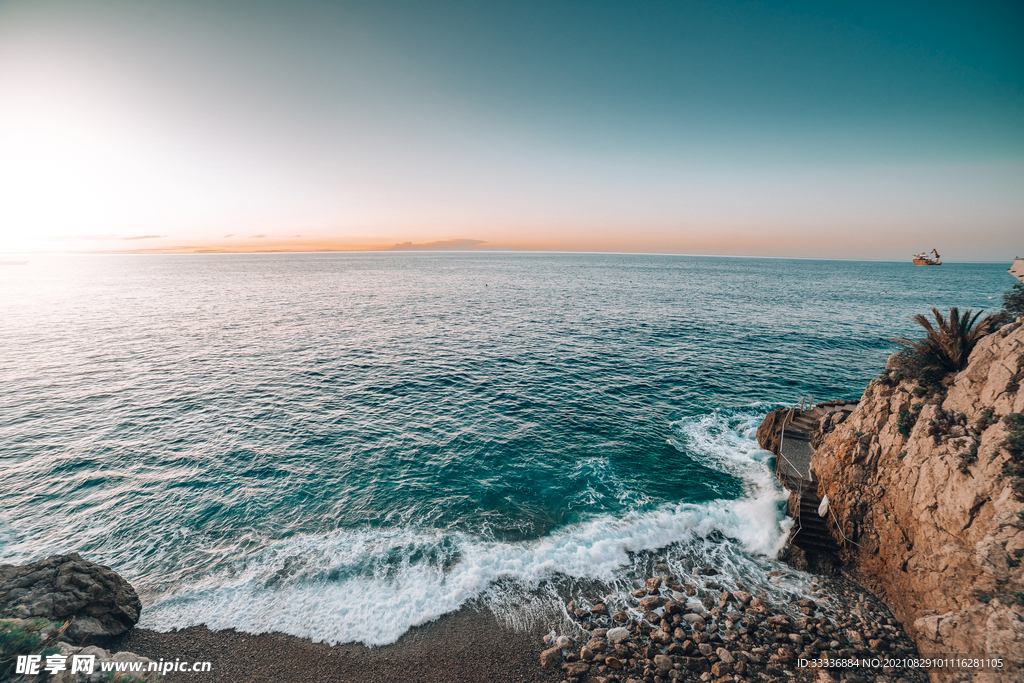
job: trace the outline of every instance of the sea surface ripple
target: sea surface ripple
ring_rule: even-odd
[[[768,454],[758,449],[752,435],[765,411],[803,396],[856,399],[894,348],[888,338],[916,333],[909,317],[934,305],[996,309],[1011,281],[1004,264],[950,264],[931,269],[900,263],[598,254],[364,253],[360,254],[88,255],[32,256],[28,265],[0,267],[0,460],[0,562],[15,563],[70,551],[114,567],[137,586],[145,604],[142,625],[163,630],[201,623],[256,632],[274,630],[331,642],[391,643],[408,629],[480,597],[510,615],[559,581],[598,581],[625,588],[655,555],[669,563],[709,562],[740,577],[765,572],[785,536],[784,493],[770,474]]]

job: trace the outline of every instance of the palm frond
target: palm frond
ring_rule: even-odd
[[[970,355],[977,343],[997,326],[1000,319],[1000,315],[990,315],[982,318],[983,311],[974,312],[969,309],[962,312],[956,306],[949,308],[948,317],[937,308],[933,307],[931,312],[934,323],[923,314],[913,315],[911,320],[921,326],[926,334],[920,340],[912,340],[905,338],[895,338],[891,340],[904,346],[904,353],[916,358],[916,363],[923,370],[945,373],[958,371],[966,367]]]

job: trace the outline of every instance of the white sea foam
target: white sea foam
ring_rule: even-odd
[[[432,620],[475,598],[486,598],[498,611],[519,600],[502,587],[511,583],[529,591],[563,578],[600,581],[625,588],[639,555],[671,546],[676,549],[664,558],[682,572],[685,558],[711,564],[734,580],[763,579],[763,569],[750,556],[773,557],[783,545],[789,526],[780,509],[784,494],[765,465],[766,454],[753,443],[750,422],[716,414],[675,423],[676,438],[687,441],[685,448],[705,465],[740,477],[746,491],[742,499],[662,506],[658,509],[595,517],[532,541],[513,543],[483,539],[465,534],[409,528],[335,532],[283,540],[239,561],[234,568],[169,592],[148,596],[141,625],[161,631],[204,623],[213,629],[232,628],[254,633],[276,631],[332,643],[358,641],[374,646],[394,642],[409,628]]]

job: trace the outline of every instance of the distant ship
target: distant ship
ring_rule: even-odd
[[[940,256],[934,248],[930,253],[934,254],[934,258],[929,256],[928,252],[921,253],[913,257],[913,263],[916,265],[941,265]]]

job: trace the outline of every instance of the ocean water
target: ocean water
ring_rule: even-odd
[[[163,630],[192,625],[283,632],[330,642],[390,643],[407,630],[478,599],[512,623],[595,584],[615,597],[658,561],[678,572],[709,563],[727,576],[785,591],[800,587],[766,582],[790,524],[784,515],[785,493],[770,473],[770,455],[757,447],[753,434],[765,412],[802,397],[856,399],[893,349],[888,337],[916,334],[909,317],[934,305],[997,309],[1012,280],[1003,264],[951,264],[931,269],[902,263],[630,255],[465,253],[366,253],[127,256],[32,256],[28,265],[0,267],[0,563],[18,563],[72,551],[117,569],[137,587],[144,602],[142,626]]]

